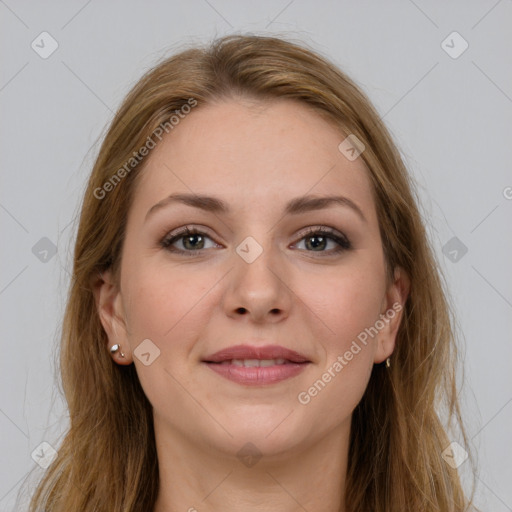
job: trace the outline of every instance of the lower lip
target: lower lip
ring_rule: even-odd
[[[301,373],[311,363],[289,363],[265,367],[254,367],[236,366],[231,364],[227,365],[221,364],[204,362],[207,366],[220,375],[232,381],[245,385],[253,386],[273,384],[295,376]]]

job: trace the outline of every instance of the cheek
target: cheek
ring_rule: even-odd
[[[214,287],[219,278],[210,272],[206,273],[188,271],[181,267],[172,269],[159,266],[139,265],[129,274],[126,284],[126,293],[129,297],[127,307],[131,346],[148,337],[158,346],[161,351],[172,352],[189,348],[192,341],[207,313],[205,307],[208,302],[209,293]]]
[[[148,265],[144,269],[139,265],[131,272],[127,271],[125,293],[128,297],[127,303],[128,341],[134,355],[134,362],[139,379],[145,393],[152,405],[160,410],[165,410],[170,396],[177,408],[186,408],[188,394],[183,392],[183,386],[188,389],[191,387],[190,376],[193,370],[194,361],[190,354],[202,334],[202,330],[210,315],[209,292],[219,279],[205,273],[185,272],[179,269],[163,269],[157,266],[152,268]],[[149,365],[144,364],[143,359],[138,357],[143,346],[153,360]],[[142,345],[141,341],[150,339],[151,344]]]
[[[317,320],[318,325],[327,335],[326,351],[330,352],[342,350],[365,329],[373,325],[379,316],[383,293],[381,288],[382,276],[366,268],[347,267],[346,269],[338,269],[332,273],[303,280],[301,297],[308,307],[314,314],[312,318]]]
[[[333,428],[350,416],[364,394],[373,368],[374,350],[374,342],[365,332],[365,328],[374,324],[379,301],[375,295],[363,293],[358,286],[350,287],[348,282],[344,282],[344,289],[331,289],[322,296],[327,308],[319,308],[318,313],[329,327],[326,334],[326,329],[322,329],[323,337],[316,337],[324,350],[317,370],[298,392],[296,400],[310,417],[320,416],[325,417],[325,428]],[[326,418],[325,411],[330,411]]]
[[[298,397],[298,402],[312,414],[325,414],[325,410],[331,411],[326,422],[333,425],[349,415],[361,400],[368,383],[373,368],[374,338],[366,331],[378,321],[382,297],[382,288],[383,276],[378,273],[379,265],[337,269],[336,273],[313,281],[303,288],[302,296],[317,320],[313,322],[311,329],[322,346],[324,353],[317,372]]]

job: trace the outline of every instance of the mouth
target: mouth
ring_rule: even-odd
[[[224,360],[220,362],[204,361],[213,364],[218,364],[226,366],[230,365],[240,367],[270,367],[272,366],[288,364],[294,362],[289,360],[281,358],[275,359],[240,359]],[[295,364],[304,364],[305,362],[301,363],[293,363]]]
[[[259,347],[244,345],[239,345],[219,351],[205,358],[202,363],[221,376],[236,383],[249,386],[274,384],[295,376],[305,370],[312,362],[303,355],[289,349],[275,345],[270,345]]]

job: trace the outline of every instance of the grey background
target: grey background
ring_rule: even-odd
[[[512,451],[509,435],[512,424],[512,378],[509,368],[512,357],[512,289],[510,224],[512,209],[512,145],[510,141],[512,118],[512,72],[510,64],[512,45],[512,1],[325,1],[258,1],[196,0],[187,2],[97,1],[0,1],[1,67],[0,86],[1,122],[0,127],[1,163],[0,220],[2,232],[0,281],[1,346],[0,365],[0,511],[13,511],[17,491],[30,470],[36,479],[44,472],[30,456],[43,441],[56,445],[68,424],[55,373],[56,347],[67,288],[78,205],[102,135],[120,101],[145,70],[187,41],[204,41],[232,32],[270,33],[300,39],[336,63],[354,79],[369,96],[390,129],[418,186],[429,232],[450,290],[463,338],[464,387],[461,396],[472,446],[478,457],[477,503],[483,510],[512,511]],[[47,52],[51,42],[39,35],[46,30],[58,43],[57,51],[44,60],[31,46],[32,42]],[[446,37],[456,30],[470,46],[456,59],[445,51],[459,52],[462,41]],[[466,462],[459,468],[466,482]]]

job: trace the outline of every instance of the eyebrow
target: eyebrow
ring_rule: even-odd
[[[349,198],[342,196],[315,196],[309,195],[295,198],[287,203],[284,210],[284,215],[297,215],[302,213],[324,209],[331,206],[336,205],[347,207],[355,211],[364,222],[368,222],[361,208]],[[211,196],[179,193],[170,195],[154,205],[149,209],[146,215],[146,219],[157,211],[171,204],[180,203],[209,212],[216,213],[227,214],[231,212],[229,206],[223,200]]]

